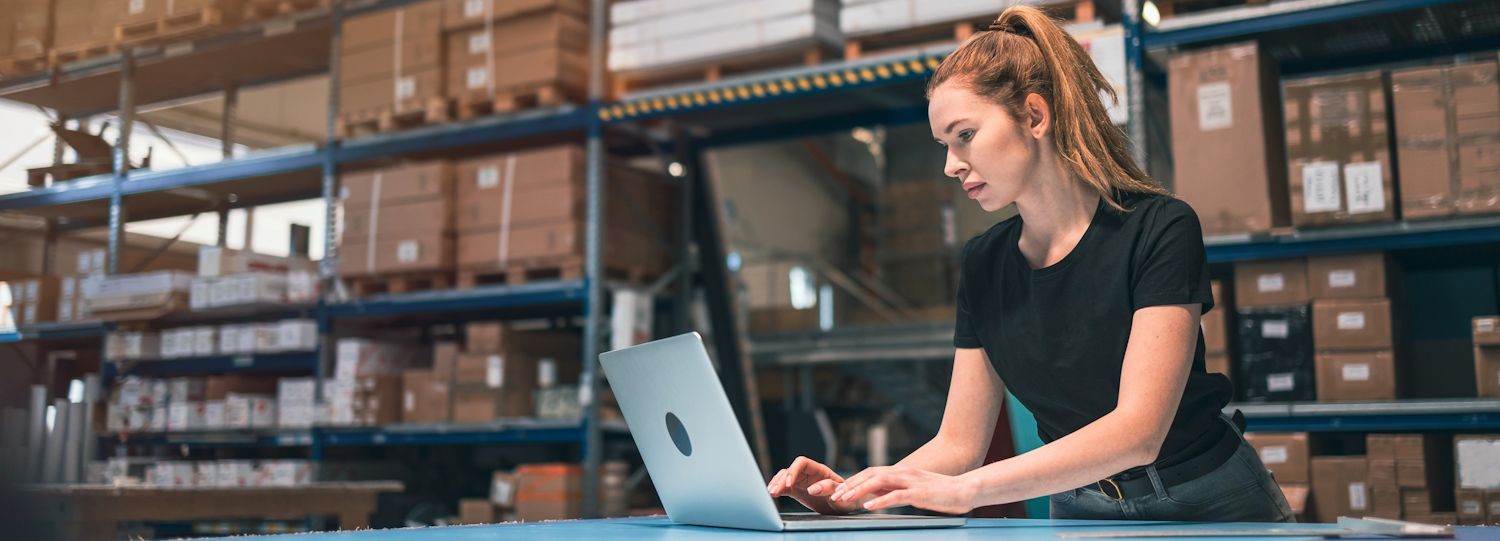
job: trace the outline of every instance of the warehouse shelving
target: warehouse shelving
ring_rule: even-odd
[[[1387,402],[1261,404],[1231,404],[1225,411],[1241,410],[1247,418],[1247,429],[1253,431],[1300,432],[1371,432],[1493,430],[1500,429],[1500,399],[1450,399],[1446,400],[1403,400]]]
[[[47,323],[22,326],[14,333],[0,334],[0,343],[24,341],[45,341],[91,339],[103,338],[108,328],[107,323],[88,321],[86,322]]]
[[[311,373],[316,370],[320,354],[315,351],[309,352],[260,353],[161,360],[149,360],[125,362],[123,370],[112,363],[107,366],[105,376],[107,380],[116,374],[110,373],[117,370],[123,375],[156,376],[193,376],[236,373],[283,373],[288,372]]]
[[[331,426],[303,429],[208,430],[171,432],[158,432],[100,435],[103,442],[145,446],[234,447],[310,447],[316,440],[324,447],[472,445],[517,444],[577,444],[584,440],[587,431],[579,421],[517,419],[481,424],[395,425],[380,427],[351,427]],[[628,431],[622,421],[605,421],[600,424],[600,431],[612,435],[627,435]]]
[[[330,304],[327,309],[329,316],[335,319],[461,312],[484,310],[539,308],[571,308],[571,314],[582,314],[577,308],[587,299],[586,283],[582,280],[559,280],[516,285],[481,286],[469,289],[440,290],[395,294],[382,294]]]

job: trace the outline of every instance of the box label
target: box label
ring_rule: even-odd
[[[397,256],[399,263],[411,263],[419,260],[419,243],[416,241],[403,241],[398,244]]]
[[[487,386],[491,388],[500,388],[503,384],[503,374],[504,360],[502,355],[490,355],[487,359],[486,373],[485,380]]]
[[[1275,464],[1283,464],[1288,462],[1289,458],[1289,453],[1286,446],[1269,446],[1262,449],[1260,452],[1261,459],[1263,463],[1268,465]]]
[[[408,390],[403,392],[403,410],[409,412],[414,411],[416,406],[415,393],[412,391]]]
[[[1368,506],[1366,495],[1366,484],[1363,482],[1350,482],[1348,488],[1350,507],[1351,510],[1366,510]]]
[[[1386,208],[1384,189],[1383,171],[1380,162],[1361,162],[1345,165],[1344,170],[1346,189],[1349,198],[1348,213],[1353,214],[1383,212]]]
[[[1285,288],[1285,276],[1281,273],[1261,274],[1257,280],[1257,291],[1261,293],[1271,293],[1283,291]]]
[[[539,361],[538,368],[538,385],[542,388],[551,388],[556,384],[557,374],[557,365],[555,360],[550,358],[544,358]]]
[[[492,481],[491,500],[495,504],[503,506],[508,506],[512,504],[513,500],[513,487],[511,482],[501,479],[496,479]]]
[[[1357,277],[1354,270],[1336,270],[1328,272],[1328,286],[1331,288],[1347,288],[1354,287],[1357,282]]]
[[[1491,319],[1481,319],[1476,321],[1475,325],[1478,332],[1488,333],[1495,332],[1495,320]]]
[[[468,44],[468,52],[472,55],[483,54],[490,48],[491,44],[490,34],[486,33],[477,33],[469,35]]]
[[[1500,501],[1494,501],[1489,503],[1489,515],[1493,517],[1494,516],[1500,515]]]
[[[1354,331],[1366,329],[1366,315],[1362,312],[1340,312],[1337,316],[1337,320],[1336,324],[1338,330],[1349,330]]]
[[[1197,89],[1200,130],[1205,132],[1228,128],[1233,126],[1232,101],[1230,85],[1225,81],[1202,84]]]
[[[1460,513],[1468,515],[1478,515],[1483,513],[1483,507],[1480,501],[1473,500],[1465,500],[1460,503]]]
[[[1285,320],[1269,320],[1262,323],[1262,334],[1264,338],[1275,339],[1286,339],[1289,335],[1289,323]]]
[[[145,9],[145,0],[129,0],[127,10],[129,15],[141,14]]]
[[[1353,363],[1342,366],[1341,371],[1341,376],[1344,381],[1359,382],[1369,381],[1371,370],[1369,363]]]
[[[484,67],[474,67],[467,70],[466,83],[467,89],[476,89],[486,87],[488,76],[488,69]]]
[[[1295,389],[1295,376],[1291,373],[1282,373],[1278,374],[1271,374],[1267,376],[1267,390],[1270,392],[1281,392],[1290,391]]]
[[[410,76],[400,78],[396,81],[395,92],[396,99],[406,99],[414,96],[416,89],[416,82],[415,78]]]
[[[1338,163],[1329,161],[1319,161],[1306,163],[1302,170],[1302,174],[1304,202],[1304,212],[1309,214],[1323,212],[1335,212],[1341,209],[1341,202]]]
[[[489,189],[498,186],[500,177],[498,167],[493,165],[484,167],[478,170],[476,174],[476,186],[480,189]]]
[[[485,0],[465,0],[463,10],[463,16],[466,18],[472,18],[481,16],[484,12]]]

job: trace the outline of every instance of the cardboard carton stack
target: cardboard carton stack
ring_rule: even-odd
[[[1500,129],[1500,83],[1495,62],[1485,61],[1455,66],[1415,68],[1393,71],[1391,81],[1403,217],[1410,219],[1451,216],[1457,213],[1485,213],[1500,210]]]
[[[238,23],[243,12],[244,0],[116,0],[115,5],[119,12],[117,37],[126,40],[141,37],[152,37],[157,35],[157,23],[164,19],[172,19],[183,27],[190,27],[202,25],[232,25]]]
[[[58,314],[60,286],[61,281],[56,277],[49,276],[8,282],[14,325],[35,325],[39,323],[56,321]]]
[[[1317,353],[1317,397],[1320,401],[1393,400],[1397,397],[1397,368],[1392,301],[1388,296],[1390,280],[1386,255],[1379,253],[1315,257],[1308,259],[1308,274],[1313,297],[1314,343]]]
[[[452,169],[446,161],[428,161],[344,175],[341,197],[344,212],[340,241],[339,275],[344,277],[379,276],[407,273],[444,273],[453,267],[452,206]]]
[[[1294,513],[1299,516],[1304,515],[1310,487],[1310,447],[1307,433],[1246,433],[1245,438],[1257,451],[1262,463],[1270,470],[1280,486]]]
[[[1472,319],[1472,332],[1474,349],[1477,396],[1489,398],[1500,398],[1500,316],[1485,316]]]
[[[1454,446],[1457,481],[1456,505],[1460,525],[1482,525],[1500,522],[1500,435],[1465,435],[1455,436]]]
[[[1311,492],[1312,508],[1309,512],[1310,518],[1316,522],[1333,523],[1340,517],[1362,517],[1368,515],[1372,509],[1368,476],[1368,462],[1365,456],[1323,456],[1311,458]]]
[[[1450,524],[1456,523],[1455,508],[1454,442],[1452,436],[1411,434],[1395,435],[1369,434],[1366,445],[1370,458],[1370,479],[1375,495],[1375,503],[1381,517],[1388,517],[1397,511],[1404,520]],[[1399,509],[1395,502],[1388,502],[1392,498],[1399,498]]]
[[[467,326],[467,340],[464,352],[458,355],[452,374],[453,421],[460,423],[486,423],[507,418],[536,418],[539,389],[550,389],[565,383],[576,383],[579,373],[580,346],[578,337],[571,333],[548,331],[519,331],[499,323],[472,323]]]
[[[62,265],[67,265],[71,272],[61,275],[58,296],[57,322],[81,321],[93,319],[89,299],[98,294],[98,289],[106,270],[107,255],[105,249],[89,249],[77,252],[73,258],[63,258]]]
[[[581,516],[583,468],[578,464],[531,464],[517,467],[515,471],[515,508],[516,518],[522,521],[558,520],[576,518]]]
[[[1169,92],[1176,193],[1198,212],[1205,235],[1261,232],[1290,224],[1283,138],[1284,132],[1280,127],[1278,78],[1273,64],[1254,42],[1178,54],[1169,59]]]
[[[773,333],[811,330],[819,328],[821,311],[816,293],[817,288],[816,275],[807,265],[784,261],[759,261],[744,263],[738,273],[745,290],[749,307],[749,330],[753,333]],[[794,302],[793,287],[807,295]],[[794,279],[801,279],[801,283],[794,283]]]
[[[396,9],[382,10],[348,19],[343,25],[340,48],[339,115],[348,118],[382,112],[401,114],[417,111],[425,112],[436,103],[441,108],[444,95],[442,26],[443,22],[443,6],[440,0],[427,0]]]
[[[882,193],[880,249],[882,281],[914,307],[952,306],[956,297],[958,277],[958,251],[966,238],[961,238],[957,229],[955,208],[958,189],[952,180],[918,180],[889,184]]]
[[[480,104],[497,112],[513,110],[519,106],[518,100],[535,100],[537,105],[556,105],[568,99],[582,100],[588,90],[588,6],[586,0],[445,0],[444,38],[447,57],[445,77],[448,98],[456,101],[460,118],[475,113],[474,106]]]
[[[1235,265],[1236,326],[1239,352],[1234,380],[1238,398],[1247,401],[1307,401],[1315,398],[1313,334],[1306,261],[1302,259],[1242,262]]]
[[[1201,330],[1205,348],[1205,357],[1206,371],[1212,373],[1221,373],[1233,379],[1231,366],[1228,340],[1230,327],[1229,316],[1234,309],[1221,280],[1213,280],[1210,285],[1215,307],[1201,317]]]
[[[86,49],[97,49],[104,52],[114,40],[116,27],[126,7],[121,0],[55,0],[52,22],[52,42],[50,46],[54,53],[71,53]]]
[[[1383,72],[1378,70],[1353,74],[1292,80],[1286,81],[1284,109],[1293,225],[1306,226],[1392,221],[1398,217],[1390,153],[1391,135],[1386,105],[1388,86]]]
[[[186,308],[188,304],[193,277],[191,273],[176,271],[159,271],[143,273],[106,276],[99,280],[96,293],[84,299],[88,312],[97,317],[108,320],[143,319]]]
[[[8,282],[0,282],[0,333],[11,333],[17,330],[19,311],[19,303],[15,300],[14,289]]]
[[[9,0],[4,6],[7,11],[7,20],[0,23],[0,59],[39,59],[44,57],[51,44],[48,40],[50,2],[46,0]]]
[[[359,338],[344,338],[337,341],[335,375],[331,381],[325,382],[324,397],[326,404],[327,425],[380,426],[401,422],[403,406],[402,370],[419,360],[421,355],[416,349],[397,344]]]
[[[581,271],[585,246],[586,173],[583,149],[573,144],[475,158],[458,163],[456,184],[459,282],[462,287],[503,274],[510,283],[524,282],[538,272],[572,279]],[[634,274],[646,279],[664,271],[676,216],[675,190],[657,175],[615,164],[608,170],[609,191],[604,210],[604,268],[610,272]]]

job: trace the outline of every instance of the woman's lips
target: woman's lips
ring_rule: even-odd
[[[984,183],[976,183],[972,185],[964,187],[970,199],[976,199],[985,187]]]

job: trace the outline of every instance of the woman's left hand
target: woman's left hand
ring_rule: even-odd
[[[973,479],[963,476],[949,476],[904,466],[894,466],[869,468],[848,479],[834,492],[832,499],[836,502],[856,502],[874,496],[864,505],[867,510],[878,510],[901,506],[911,506],[926,510],[955,515],[969,512],[976,506],[977,486]]]

